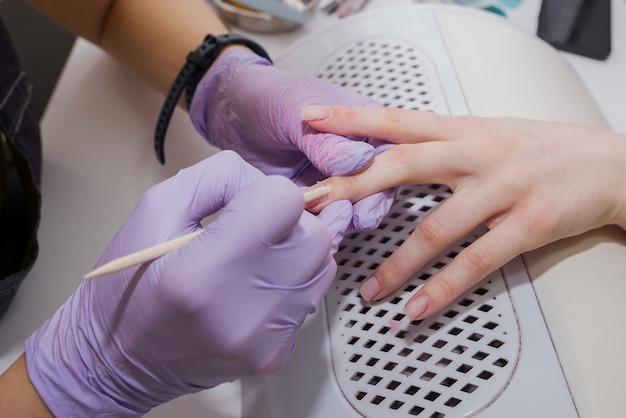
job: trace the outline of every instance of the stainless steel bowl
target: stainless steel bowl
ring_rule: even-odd
[[[223,20],[241,28],[255,32],[268,33],[293,30],[301,26],[301,24],[276,17],[268,13],[241,7],[224,0],[212,0],[219,14]],[[319,3],[319,0],[281,0],[286,4],[306,13],[313,14]]]

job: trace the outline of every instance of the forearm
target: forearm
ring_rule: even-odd
[[[0,418],[45,418],[53,416],[39,395],[29,378],[26,367],[25,355],[21,355],[15,362],[5,373],[0,376]]]
[[[215,35],[228,32],[227,28],[220,20],[205,0],[140,0],[126,1],[104,0],[27,0],[31,5],[57,23],[73,33],[86,39],[100,46],[114,57],[141,76],[157,90],[166,94],[185,60],[187,54],[199,46],[205,36],[210,33]]]

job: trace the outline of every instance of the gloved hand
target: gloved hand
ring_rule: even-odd
[[[301,121],[301,110],[305,105],[330,104],[357,107],[373,107],[379,105],[371,99],[329,82],[314,77],[296,74],[273,67],[269,61],[244,48],[228,48],[207,72],[199,84],[190,106],[190,116],[195,127],[211,144],[220,148],[235,150],[247,161],[266,174],[280,174],[288,177],[299,185],[308,186],[329,176],[351,174],[362,170],[370,164],[375,154],[391,146],[380,140],[373,141],[362,137],[345,137],[317,131]],[[353,227],[360,230],[374,229],[392,205],[395,190],[388,190],[376,194],[354,205]]]
[[[35,387],[55,416],[137,416],[168,400],[246,376],[268,373],[280,367],[289,358],[294,346],[298,329],[306,316],[314,311],[335,276],[336,265],[330,253],[332,237],[323,222],[348,224],[352,216],[345,207],[327,212],[320,220],[304,210],[302,191],[286,178],[278,176],[265,177],[234,153],[224,151],[151,188],[142,198],[103,254],[97,264],[197,230],[203,218],[221,209],[219,217],[201,234],[185,245],[154,261],[113,274],[86,280],[58,311],[27,340],[25,350],[29,376]]]

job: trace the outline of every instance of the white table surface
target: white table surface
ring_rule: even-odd
[[[143,192],[150,186],[175,174],[179,169],[194,163],[216,151],[205,143],[189,123],[186,113],[179,110],[174,115],[166,141],[167,165],[161,166],[155,159],[152,144],[153,131],[163,97],[141,84],[139,80],[102,52],[84,40],[77,40],[45,113],[42,124],[44,154],[43,177],[43,213],[39,234],[41,248],[39,258],[29,276],[24,282],[7,314],[0,321],[0,371],[4,370],[22,353],[24,340],[63,303],[79,284],[83,275],[90,269]],[[622,0],[613,0],[613,52],[607,61],[597,61],[566,53],[561,53],[579,73],[615,131],[626,134],[626,3]],[[197,395],[187,396],[158,408],[148,416],[202,416],[235,417],[240,414],[237,382]],[[320,14],[304,28],[288,34],[274,35],[247,34],[264,45],[273,57],[278,55],[290,42],[337,20]],[[512,22],[531,33],[535,31],[539,0],[526,0],[508,17]],[[366,9],[413,3],[412,1],[371,1]],[[616,332],[623,332],[623,327],[618,327]]]

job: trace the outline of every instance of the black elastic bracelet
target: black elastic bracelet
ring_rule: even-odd
[[[244,45],[260,56],[271,61],[266,51],[258,44],[242,36],[234,34],[224,34],[219,36],[207,35],[204,41],[196,50],[189,53],[185,63],[178,75],[166,97],[157,122],[154,140],[154,145],[157,158],[162,165],[165,161],[164,150],[165,135],[173,113],[182,94],[183,90],[186,90],[186,102],[189,107],[197,86],[202,77],[223,50],[228,46],[235,44]]]

